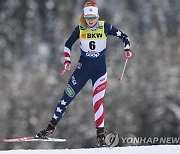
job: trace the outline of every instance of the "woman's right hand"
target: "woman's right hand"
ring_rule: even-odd
[[[64,71],[69,71],[71,66],[71,61],[65,61],[63,66],[63,70],[61,71],[61,75],[62,75],[66,72]]]

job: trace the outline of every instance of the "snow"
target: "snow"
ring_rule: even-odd
[[[0,151],[0,154],[42,154],[40,153],[47,154],[85,154],[107,154],[111,153],[116,154],[173,154],[180,153],[180,145],[158,145],[154,146],[139,146],[123,147],[105,148],[101,148],[83,149],[67,149],[45,150],[14,150],[4,151]]]

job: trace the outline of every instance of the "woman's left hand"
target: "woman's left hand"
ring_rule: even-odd
[[[125,58],[129,60],[132,56],[132,51],[129,49],[125,49]]]

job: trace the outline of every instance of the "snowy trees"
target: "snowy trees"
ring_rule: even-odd
[[[180,38],[179,31],[180,19],[179,15],[180,6],[178,0],[158,0],[146,1],[136,0],[132,1],[128,0],[121,1],[115,0],[110,1],[106,0],[97,0],[100,11],[100,18],[109,22],[128,34],[131,41],[132,50],[134,51],[133,58],[128,63],[123,82],[119,85],[117,80],[124,63],[123,44],[116,38],[112,37],[108,38],[107,58],[108,72],[108,86],[104,103],[106,114],[106,128],[111,131],[116,131],[123,136],[179,136],[180,84],[180,44],[179,46]],[[0,0],[0,107],[0,137],[2,138],[37,134],[35,133],[46,126],[54,111],[56,105],[62,93],[68,78],[76,66],[79,54],[78,43],[74,44],[72,56],[73,67],[70,72],[61,77],[59,71],[63,62],[63,48],[64,42],[78,23],[79,17],[82,11],[82,6],[87,1],[76,0],[72,1],[58,0]],[[79,94],[69,107],[58,127],[54,135],[59,137],[63,137],[70,141],[69,147],[91,147],[96,145],[95,132],[93,116],[91,83],[89,81],[80,94]],[[46,146],[58,148],[62,146],[46,143],[48,144],[27,144],[17,145],[1,144],[0,149],[17,148],[43,148]]]

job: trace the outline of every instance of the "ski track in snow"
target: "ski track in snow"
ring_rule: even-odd
[[[118,154],[176,154],[180,153],[180,145],[157,145],[153,146],[139,146],[123,147],[105,148],[100,148],[82,149],[57,149],[39,150],[14,150],[4,151],[0,151],[0,154],[111,154],[109,153]]]

